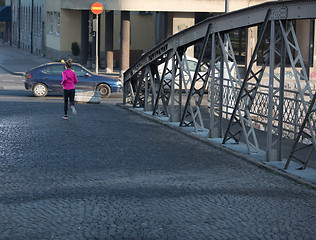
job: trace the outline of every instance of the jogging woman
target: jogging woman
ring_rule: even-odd
[[[72,61],[73,60],[69,59],[65,62],[66,71],[62,72],[63,80],[61,83],[61,85],[63,85],[64,108],[64,112],[63,119],[68,119],[68,101],[69,99],[71,109],[73,114],[75,115],[76,114],[76,110],[74,105],[75,91],[75,84],[78,83],[78,80],[76,75],[74,71],[72,70],[71,69],[72,65]]]

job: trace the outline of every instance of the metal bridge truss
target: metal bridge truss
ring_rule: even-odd
[[[265,122],[267,134],[266,161],[280,161],[282,157],[282,142],[284,131],[288,131],[284,126],[289,124],[287,118],[293,118],[299,125],[299,132],[294,132],[295,142],[285,167],[287,168],[291,160],[295,159],[303,164],[302,170],[306,167],[312,153],[316,148],[315,132],[316,128],[315,117],[315,96],[311,89],[309,79],[296,36],[294,22],[298,19],[316,19],[316,0],[307,1],[292,1],[270,2],[253,7],[208,19],[192,27],[170,37],[144,55],[131,67],[124,74],[124,103],[143,108],[155,115],[168,117],[171,122],[179,122],[179,127],[193,127],[196,132],[202,131],[208,133],[209,138],[222,138],[224,144],[231,140],[237,143],[241,141],[246,143],[249,153],[260,151],[254,124],[254,112],[260,112],[260,117],[265,118]],[[237,29],[257,27],[260,31],[256,45],[246,68],[246,75],[241,78],[230,37],[230,32]],[[300,104],[292,114],[294,104],[285,98],[285,68],[286,58],[289,59],[294,75],[300,98]],[[197,43],[203,43],[193,75],[186,54],[187,48]],[[261,82],[265,72],[269,72],[268,95],[260,94]],[[298,147],[303,138],[309,142],[304,148],[310,148],[307,158],[303,160],[299,153],[302,147]],[[205,104],[205,98],[209,101],[209,113],[206,119],[202,109]],[[262,42],[268,42],[270,46],[268,50],[264,52],[259,51]],[[224,128],[224,120],[228,121],[228,126]],[[301,120],[297,120],[299,111]],[[260,59],[262,64],[257,64]],[[211,54],[207,55],[207,49]],[[209,128],[205,127],[208,122]]]

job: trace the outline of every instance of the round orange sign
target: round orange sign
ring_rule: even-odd
[[[91,11],[95,14],[97,15],[102,13],[103,9],[103,5],[101,3],[97,2],[95,2],[91,7]]]

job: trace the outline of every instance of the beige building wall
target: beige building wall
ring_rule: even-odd
[[[53,11],[57,12],[60,11],[61,7],[61,0],[56,0],[52,1],[50,0],[46,0],[46,11],[50,11],[54,12]]]
[[[267,2],[276,1],[274,0],[229,0],[229,11],[233,11],[238,10],[240,9],[249,7],[260,4]]]
[[[148,1],[140,0],[132,0],[134,1],[126,0],[107,0],[106,3],[106,9],[111,9],[120,10],[120,9],[128,11],[157,11],[180,12],[207,12],[218,11],[223,12],[225,7],[223,3],[226,1],[222,0],[171,0],[173,1],[167,0],[152,0]]]
[[[179,12],[224,12],[225,6],[225,0],[99,0],[99,2],[103,4],[106,10],[125,11],[156,11]],[[96,1],[93,0],[62,0],[62,8],[77,9],[79,10],[84,9],[89,9],[91,5]],[[250,6],[269,1],[270,0],[229,0],[230,10],[234,10]]]
[[[141,49],[145,51],[145,52],[149,50],[154,46],[155,42],[155,19],[156,15],[155,12],[151,12],[151,14],[144,15],[140,15],[135,12],[131,14],[131,29],[132,27],[131,36],[131,49]]]
[[[155,13],[150,14],[146,15],[139,15],[138,12],[131,12],[130,21],[131,19],[131,49],[148,51],[154,46],[155,42]],[[120,12],[115,12],[114,21],[114,45],[113,43],[114,50],[120,50]]]
[[[67,10],[61,10],[61,23],[60,28],[61,44],[60,50],[64,52],[70,51],[71,53],[71,45],[73,42],[77,42],[80,47],[81,41],[81,12],[79,11]]]
[[[195,24],[195,13],[181,12],[182,13],[176,12],[172,14],[172,34],[175,34],[192,26]],[[187,49],[186,54],[189,56],[194,57],[194,47],[192,46]]]
[[[155,29],[156,13],[152,12],[149,14],[138,14],[138,12],[131,12],[130,18],[131,26],[131,41],[130,39],[131,62],[139,58],[141,54],[148,51],[155,46]],[[117,64],[119,62],[120,54],[120,34],[121,28],[120,30],[121,18],[120,11],[116,11],[114,15],[114,27],[113,40],[114,60]],[[102,47],[104,47],[104,42],[102,42]],[[104,32],[102,34],[106,35]]]

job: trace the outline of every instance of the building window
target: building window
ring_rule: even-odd
[[[28,31],[31,32],[32,24],[32,9],[29,5],[28,10],[28,18],[29,22],[28,27]]]
[[[230,39],[234,52],[235,58],[238,64],[243,64],[243,66],[246,62],[247,48],[247,32],[245,28],[240,28],[230,32]]]
[[[54,14],[55,18],[55,34],[59,36],[60,32],[60,13],[56,13]]]
[[[49,34],[53,34],[54,19],[53,13],[51,12],[49,12],[48,15],[48,32]]]
[[[310,67],[314,66],[313,65],[313,53],[314,31],[314,20],[297,20],[293,23],[296,34],[296,37],[299,44],[300,49],[303,59],[304,63]],[[269,39],[271,26],[269,22],[266,31],[264,35],[263,41],[259,47],[259,51],[258,53],[259,59],[258,61],[259,65],[264,63],[263,55],[269,50],[270,44],[270,37]],[[281,41],[278,41],[275,46],[276,52],[281,53]],[[279,63],[281,60],[279,54],[275,54],[275,64]],[[286,66],[290,66],[290,60],[286,52]],[[277,23],[276,28],[279,32],[280,35],[281,31]],[[295,57],[295,50],[291,48],[292,54]],[[258,29],[258,38],[261,31],[261,26]],[[289,35],[290,41],[293,42],[292,35]],[[299,32],[303,29],[308,29],[304,32]],[[289,24],[287,24],[286,28],[289,28]],[[297,63],[298,68],[300,63]]]

